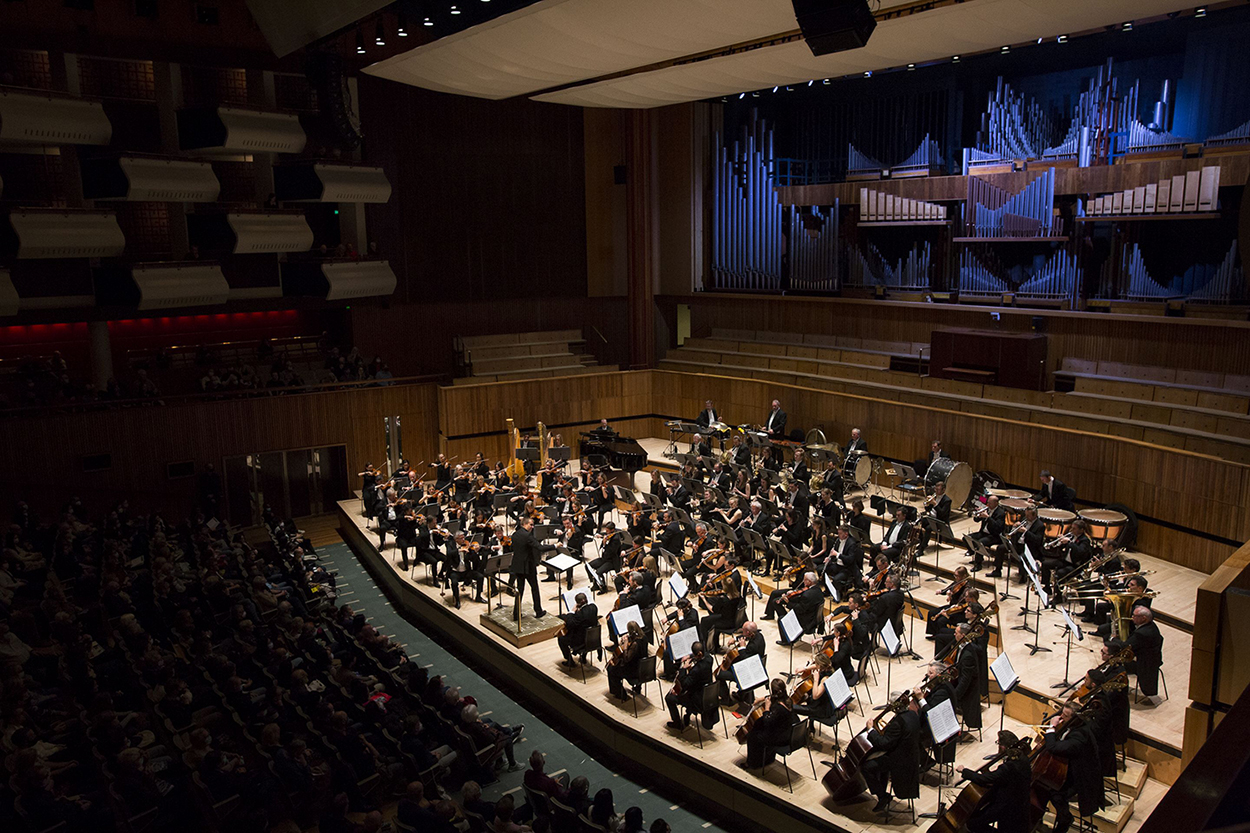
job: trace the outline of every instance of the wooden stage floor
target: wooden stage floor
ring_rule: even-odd
[[[720,814],[755,821],[768,829],[827,830],[829,825],[846,831],[925,830],[931,822],[924,820],[913,826],[906,804],[896,801],[889,821],[871,811],[873,800],[836,806],[819,781],[835,749],[828,730],[811,744],[817,778],[805,754],[798,752],[789,759],[794,794],[787,791],[786,776],[779,762],[763,773],[744,770],[745,750],[732,737],[740,721],[726,708],[714,734],[703,732],[701,749],[693,727],[679,733],[665,727],[669,717],[662,698],[669,688],[664,682],[648,684],[644,697],[622,703],[610,697],[600,663],[587,669],[584,684],[580,668],[566,669],[554,639],[517,649],[479,624],[487,606],[470,601],[471,594],[462,592],[462,609],[455,609],[425,577],[425,567],[404,573],[397,564],[398,555],[389,541],[385,554],[377,553],[378,536],[366,527],[358,499],[339,502],[340,533],[402,609],[444,635],[561,715],[571,732],[584,732],[591,740],[649,768],[661,782],[677,790],[702,795],[709,806],[720,805]],[[1012,716],[1019,711],[1029,721],[1038,719],[1033,707],[1010,705],[1028,700],[1025,695],[1012,693],[1005,717],[1000,704],[983,707],[984,741],[959,746],[957,766],[980,767],[983,757],[993,752],[993,737],[1000,720],[1016,733],[1028,734],[1026,724]],[[1063,676],[1063,648],[1031,657],[1017,646],[1019,631],[1006,631],[1005,645],[1021,678],[1041,691]],[[914,685],[923,677],[924,662],[880,657],[880,670],[867,688],[872,703],[880,705],[887,698],[887,676],[893,689]],[[1163,783],[1147,779],[1126,823],[1099,827],[1135,831],[1167,789]],[[774,644],[778,636],[776,622],[760,622],[769,650],[768,666],[774,674],[790,666],[790,650]],[[842,744],[877,713],[867,702],[839,727]],[[925,778],[916,813],[933,812],[938,804],[938,785],[932,772]],[[1159,711],[1134,708],[1133,729],[1149,732],[1170,721],[1158,719]],[[1095,664],[1087,651],[1073,651],[1072,666],[1074,676]],[[549,613],[556,610],[557,583],[544,581],[541,586]],[[923,605],[940,585],[928,581],[917,591],[917,603]],[[923,623],[917,621],[915,649],[923,655],[932,652],[923,637]],[[611,609],[616,596],[611,592],[596,599],[602,613]],[[1182,649],[1169,633],[1167,647],[1170,663]],[[1179,718],[1175,737],[1149,739],[1165,747],[1179,740]],[[793,658],[796,669],[811,655],[798,647]],[[1043,639],[1052,632],[1053,621],[1042,615]],[[956,561],[950,550],[943,554],[943,569]],[[956,792],[947,784],[942,795],[949,804]],[[575,578],[576,587],[584,587],[588,581],[583,573]],[[753,612],[757,622],[764,609],[760,601]],[[1015,609],[1009,606],[1004,615],[1004,625]],[[1183,703],[1176,699],[1177,713],[1183,714]],[[1175,680],[1186,679],[1178,669]]]

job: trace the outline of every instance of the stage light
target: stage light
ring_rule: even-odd
[[[365,54],[366,51],[362,32],[358,28],[356,35],[356,54],[361,55]]]
[[[778,86],[774,86],[771,91],[773,93],[777,93],[779,88]]]
[[[908,71],[912,71],[915,70],[916,66],[914,63],[909,63],[907,66]]]
[[[1067,35],[1061,35],[1057,37],[1057,43],[1065,43],[1069,40]]]
[[[429,16],[426,16],[423,21],[423,25],[427,27],[433,27],[434,23]]]
[[[385,46],[384,33],[382,20],[379,19],[376,26],[375,44],[378,46]]]
[[[457,5],[452,5],[450,9],[450,14],[455,15],[462,14]]]
[[[871,78],[872,74],[871,70],[864,72],[864,77],[867,78]]]
[[[954,63],[959,63],[962,57],[958,55],[954,55],[952,59],[953,64]]]
[[[407,37],[408,35],[405,24],[405,17],[402,13],[398,15],[397,31],[396,33],[398,37]]]
[[[1126,22],[1121,26],[1121,30],[1127,32],[1133,30],[1133,24],[1130,20],[1130,22]]]
[[[814,80],[809,80],[807,86],[810,87],[814,84]]]
[[[1195,11],[1195,17],[1200,18],[1205,17],[1207,13],[1207,7],[1198,7]]]
[[[1008,54],[1010,50],[1010,46],[1004,45],[1006,46],[1001,47],[1001,54]]]

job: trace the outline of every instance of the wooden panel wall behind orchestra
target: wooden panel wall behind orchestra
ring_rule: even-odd
[[[714,327],[762,331],[845,336],[886,341],[928,342],[933,328],[969,327],[1017,332],[1030,331],[1034,317],[1041,317],[1049,342],[1048,368],[1055,369],[1065,357],[1237,374],[1250,374],[1250,324],[1197,319],[1062,312],[1013,308],[994,308],[933,304],[915,304],[831,298],[767,297],[705,293],[690,297],[666,297],[660,300],[662,309],[683,302],[691,305],[691,334],[707,334]],[[1000,313],[1001,321],[991,321],[990,311]]]
[[[931,438],[940,438],[953,459],[968,462],[974,470],[989,469],[1012,483],[1036,487],[1038,471],[1047,467],[1077,490],[1079,499],[1097,504],[1123,503],[1142,515],[1232,541],[1245,541],[1250,535],[1250,467],[1124,439],[908,404],[756,380],[741,380],[718,376],[653,371],[653,407],[672,413],[696,414],[705,398],[712,398],[723,419],[731,423],[764,423],[769,401],[778,397],[789,416],[788,428],[822,427],[828,438],[844,444],[852,427],[862,428],[872,453],[907,461],[925,456]],[[1143,523],[1140,541],[1143,550],[1188,567],[1210,572],[1235,549],[1229,544],[1177,533],[1155,524]]]
[[[437,386],[429,383],[308,394],[205,402],[15,419],[5,422],[6,443],[0,444],[0,470],[12,473],[0,481],[0,498],[7,505],[20,498],[30,501],[42,513],[59,507],[73,494],[94,506],[127,498],[136,507],[165,509],[176,513],[190,508],[195,492],[195,478],[170,480],[165,476],[167,463],[193,460],[198,473],[209,462],[221,472],[222,458],[239,454],[346,444],[351,488],[359,487],[354,474],[369,461],[385,461],[384,415],[401,416],[405,454],[415,463],[434,455],[437,441]],[[82,455],[111,453],[113,466],[104,472],[83,472]]]

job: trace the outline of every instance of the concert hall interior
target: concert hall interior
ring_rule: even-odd
[[[1250,1],[1011,0],[1,0],[0,10],[0,638],[0,829],[22,833],[241,831],[245,833],[627,833],[695,830],[1176,833],[1246,829],[1250,750],[1250,460]]]

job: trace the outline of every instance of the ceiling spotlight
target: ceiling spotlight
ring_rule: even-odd
[[[427,27],[433,27],[434,25],[432,20],[429,16],[425,16],[423,21],[423,25]]]
[[[382,20],[380,18],[377,22],[375,44],[378,46],[384,46],[385,44],[383,26]]]
[[[771,91],[773,93],[779,92],[778,91],[779,87],[778,86],[774,86]]]
[[[1000,50],[1001,54],[1005,54],[1009,53],[1010,49],[1010,46],[1006,45],[1000,48],[1002,49]]]
[[[1043,41],[1043,37],[1039,37],[1036,42],[1039,46]]]
[[[398,15],[397,29],[396,33],[398,37],[407,37],[408,35],[405,24],[405,18],[403,14]]]
[[[912,71],[915,70],[916,66],[914,63],[909,63],[907,66],[908,71]]]
[[[864,72],[864,77],[867,78],[871,78],[872,74],[871,70]]]
[[[1199,7],[1195,9],[1195,17],[1200,18],[1206,16],[1207,12],[1207,7]]]
[[[810,87],[814,84],[814,80],[809,80],[809,82],[807,84],[808,87]]]
[[[1067,35],[1061,35],[1056,38],[1057,43],[1065,43],[1069,40]]]
[[[745,97],[746,93],[744,92],[739,94],[738,99],[741,100]]]
[[[1126,32],[1133,30],[1133,24],[1130,20],[1130,22],[1126,22],[1122,25],[1121,30]]]
[[[962,57],[958,55],[954,55],[952,59],[953,64],[954,63],[959,63]]]
[[[756,98],[760,97],[760,93],[758,91],[754,91],[753,93],[752,91],[752,98]]]
[[[366,51],[362,32],[358,28],[356,35],[356,54],[361,55],[365,54]]]
[[[450,9],[450,14],[455,15],[462,14],[457,5],[452,5]]]
[[[831,79],[827,78],[823,79],[823,85],[828,85],[831,83]]]

